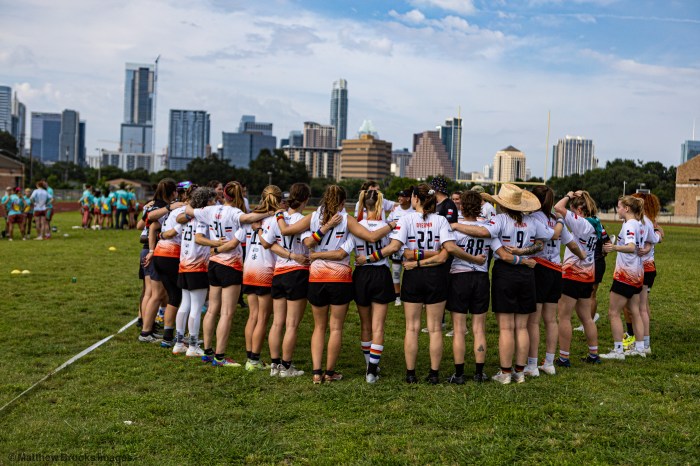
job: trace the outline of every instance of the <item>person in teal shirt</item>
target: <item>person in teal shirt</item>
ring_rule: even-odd
[[[46,231],[46,238],[50,238],[52,230],[51,224],[54,212],[53,204],[54,196],[54,191],[48,184],[44,179],[44,184],[49,197],[46,207],[47,207],[46,212],[46,220],[47,224]]]
[[[24,224],[24,238],[29,239],[31,232],[31,227],[33,220],[33,215],[34,211],[33,206],[33,202],[31,198],[32,189],[27,187],[24,191],[24,217],[25,215]]]
[[[92,205],[94,202],[91,190],[91,185],[87,185],[84,190],[80,199],[79,200],[82,217],[82,228],[89,228]]]
[[[24,217],[23,213],[24,209],[24,199],[19,195],[20,189],[18,186],[8,197],[6,204],[7,214],[8,214],[7,223],[7,235],[10,241],[13,241],[14,226],[17,225],[20,233],[20,237],[24,238],[23,233],[24,226],[23,223]]]
[[[136,226],[136,197],[133,186],[129,185],[127,187],[128,202],[129,222],[129,228],[134,229]]]
[[[115,228],[119,229],[123,229],[125,224],[128,224],[128,219],[129,197],[128,193],[125,189],[126,185],[123,181],[119,186],[119,189],[115,192],[116,206],[116,212],[117,216]]]

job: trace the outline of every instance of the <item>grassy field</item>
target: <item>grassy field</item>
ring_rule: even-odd
[[[0,464],[15,464],[19,455],[73,455],[71,462],[97,463],[113,457],[148,464],[223,463],[548,463],[697,464],[700,449],[700,355],[697,346],[700,311],[699,228],[667,227],[667,241],[658,247],[658,278],[652,294],[652,357],[590,366],[579,363],[551,378],[545,375],[521,385],[404,385],[403,310],[390,306],[380,382],[373,386],[364,383],[364,361],[359,348],[359,321],[352,305],[345,325],[344,342],[338,366],[347,379],[333,385],[313,386],[310,377],[285,380],[237,369],[218,369],[173,355],[157,346],[137,343],[133,327],[48,380],[0,414]],[[137,278],[138,233],[71,230],[80,221],[77,214],[60,214],[55,222],[59,229],[52,241],[0,241],[0,311],[4,353],[0,361],[0,406],[77,353],[119,329],[136,315],[140,284]],[[600,347],[606,352],[612,344],[606,312],[612,265],[611,257],[600,301]],[[311,373],[309,347],[312,319],[309,310],[302,323],[295,365]],[[238,309],[228,353],[240,361],[245,357],[242,330],[248,312]],[[497,331],[492,313],[489,317],[487,374],[497,371]],[[421,334],[418,374],[424,377],[428,369],[428,336]],[[452,371],[450,338],[446,338],[441,375],[446,378]],[[587,351],[583,334],[576,334],[571,349],[575,361]],[[10,275],[12,269],[31,270],[29,275]],[[472,372],[472,355],[467,354],[467,374]]]

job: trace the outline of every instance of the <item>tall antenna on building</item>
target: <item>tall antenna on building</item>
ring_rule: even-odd
[[[545,159],[544,176],[543,180],[546,184],[547,178],[548,155],[549,148],[550,128],[551,112],[549,109],[548,111],[547,135],[546,141],[545,154]]]
[[[156,127],[157,105],[156,107],[157,99],[158,70],[160,54],[155,58],[154,81],[154,91],[153,106],[152,125],[153,123],[151,146],[151,152],[153,155],[153,159],[155,162],[156,155],[155,149],[156,147]],[[155,170],[155,163],[153,168]]]

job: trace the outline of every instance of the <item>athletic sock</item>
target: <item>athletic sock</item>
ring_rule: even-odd
[[[464,363],[460,363],[462,364],[455,364],[455,374],[458,378],[459,377],[464,375]]]
[[[219,353],[215,354],[215,359],[219,361],[220,361],[224,360],[225,356],[225,353],[223,353],[217,354]]]
[[[143,337],[147,337],[152,334],[152,331],[141,331],[140,334]]]
[[[377,375],[377,371],[378,365],[374,363],[370,362],[367,367],[367,372],[368,374]]]
[[[415,369],[407,369],[406,372],[406,377],[411,376],[415,377],[416,376],[416,372]]]
[[[630,336],[634,336],[634,332],[632,323],[626,323],[627,330],[627,334]]]
[[[260,353],[255,353],[251,352],[250,360],[256,362],[260,360]]]
[[[500,367],[501,372],[504,373],[512,373],[512,367],[504,368],[505,367]]]
[[[252,351],[248,350],[246,350],[246,355],[247,359],[251,359]]]
[[[384,346],[376,344],[371,344],[369,357],[368,360],[368,364],[370,363],[374,364],[378,366],[382,355]]]
[[[563,362],[565,362],[569,360],[569,355],[570,355],[568,351],[564,351],[560,350],[560,354],[559,359]]]
[[[590,355],[593,359],[594,358],[598,357],[598,346],[590,346],[588,347],[589,351],[589,357]]]
[[[483,374],[483,370],[485,365],[485,363],[475,363],[475,373],[478,374]]]
[[[290,361],[286,361],[282,360],[281,364],[285,369],[289,369],[291,366],[292,362]]]
[[[322,375],[323,372],[322,369],[313,369],[312,372],[313,375]]]
[[[184,336],[182,333],[178,332],[176,334],[176,343],[184,343]]]
[[[174,337],[174,335],[175,329],[171,326],[164,328],[164,340],[168,341],[172,341]]]
[[[553,353],[545,353],[545,364],[550,365],[554,363],[555,354]]]
[[[635,350],[641,353],[642,352],[643,352],[645,347],[644,345],[644,341],[642,340],[637,340],[635,343]]]
[[[523,372],[525,367],[526,366],[520,365],[516,365],[515,368],[515,372]]]
[[[271,363],[274,364],[281,364],[281,358],[277,357],[279,358],[271,358]],[[253,355],[252,351],[251,353],[251,357]],[[259,360],[259,356],[258,354],[258,358]]]
[[[395,299],[399,299],[400,297],[400,292],[395,292]]]
[[[214,355],[214,350],[212,348],[208,348],[204,350],[204,354],[208,356],[210,356]]]
[[[439,370],[433,369],[431,368],[429,372],[429,377],[438,377],[439,375]]]
[[[326,370],[325,373],[325,375],[329,377],[333,377],[335,374],[335,370]]]
[[[614,351],[618,353],[622,353],[623,351],[623,345],[622,341],[616,342],[618,341],[614,342]]]
[[[370,351],[372,343],[371,341],[361,341],[361,348],[367,365],[369,363],[370,359]]]
[[[644,344],[644,348],[650,348],[650,336],[646,335],[648,336],[644,336],[644,340],[643,338]]]
[[[538,359],[536,358],[528,357],[527,361],[527,365],[532,366],[536,366],[538,361]]]

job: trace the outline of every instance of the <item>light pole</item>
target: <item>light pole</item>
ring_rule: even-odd
[[[623,181],[623,196],[626,195],[626,181]]]
[[[101,150],[100,148],[96,148],[96,151],[98,151],[98,172],[96,185],[99,184],[101,177],[101,169],[102,155]]]
[[[639,191],[640,191],[647,185],[644,183],[640,183],[639,186]]]
[[[269,171],[267,172],[268,176],[268,185],[271,185],[272,173],[273,172]]]

